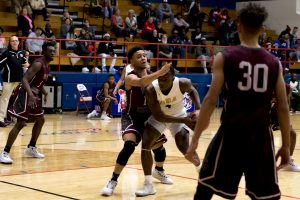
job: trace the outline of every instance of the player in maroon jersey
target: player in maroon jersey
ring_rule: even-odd
[[[9,153],[12,146],[19,133],[24,126],[29,117],[34,117],[35,122],[32,131],[32,136],[30,141],[25,151],[25,155],[36,158],[44,158],[43,154],[38,152],[36,145],[37,140],[39,136],[45,120],[44,117],[44,112],[42,108],[42,99],[39,98],[40,93],[44,93],[44,101],[48,100],[47,99],[47,93],[43,87],[43,86],[47,80],[50,70],[49,64],[53,59],[56,53],[55,44],[57,43],[48,41],[44,43],[42,48],[44,56],[35,60],[31,65],[25,74],[20,85],[16,89],[14,95],[14,100],[8,111],[12,115],[17,118],[17,122],[12,129],[9,134],[6,145],[0,156],[0,162],[8,164],[12,164],[13,160],[10,158]]]
[[[128,74],[125,80],[125,86],[127,101],[127,105],[125,111],[122,111],[121,121],[122,123],[122,136],[124,143],[123,148],[118,155],[112,177],[102,191],[102,195],[107,196],[111,196],[117,184],[117,180],[119,176],[135,149],[135,147],[141,140],[141,135],[144,129],[144,125],[147,120],[151,114],[146,102],[143,92],[144,87],[151,85],[152,81],[165,74],[169,71],[171,63],[166,64],[159,70],[153,73],[148,70],[147,58],[144,51],[142,47],[136,46],[129,50],[128,55],[128,60],[130,60],[134,70]],[[156,162],[163,162],[165,158],[165,148],[157,148],[157,150],[153,150]],[[161,146],[165,138],[161,137],[161,141],[158,141],[158,147]],[[151,176],[147,180],[152,183]]]
[[[187,159],[192,160],[198,145],[198,141],[202,133],[209,126],[209,121],[223,87],[224,87],[225,103],[221,118],[220,128],[212,140],[207,150],[199,175],[198,185],[194,200],[205,200],[210,199],[216,194],[228,199],[232,199],[236,197],[240,180],[244,173],[246,184],[246,193],[252,199],[280,199],[280,192],[277,178],[276,159],[281,158],[278,169],[287,165],[290,159],[290,127],[289,112],[284,81],[282,74],[282,67],[279,60],[258,45],[258,38],[263,24],[268,15],[265,8],[251,3],[241,9],[238,15],[238,33],[242,45],[227,49],[222,53],[218,53],[214,61],[211,87],[203,101],[199,116],[191,143],[186,155]],[[270,127],[270,115],[271,101],[274,91],[277,102],[278,115],[282,138],[282,144],[275,157],[273,137]]]

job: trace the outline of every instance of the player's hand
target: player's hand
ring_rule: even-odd
[[[188,126],[190,129],[194,130],[196,124],[196,120],[193,119],[189,116],[188,116],[184,118],[184,124]]]
[[[36,103],[38,99],[38,97],[33,96],[35,95],[30,96],[32,95],[29,95],[29,104],[28,102],[29,107],[33,109],[37,107],[37,103]]]
[[[277,170],[279,170],[286,166],[289,163],[290,159],[290,151],[289,147],[281,147],[278,151],[276,155],[276,162],[279,158],[280,156],[281,160],[280,158],[280,163],[277,167]]]
[[[113,98],[114,103],[117,104],[118,104],[118,102],[117,98]]]
[[[185,155],[185,158],[190,161],[190,162],[195,163],[198,161],[198,156],[196,154],[196,150],[198,146],[198,141],[193,141],[193,139]]]
[[[161,76],[162,76],[168,73],[172,64],[171,62],[168,63],[166,62],[163,67],[159,70],[161,72]]]

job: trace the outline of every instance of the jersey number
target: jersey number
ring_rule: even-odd
[[[242,91],[248,91],[251,89],[252,89],[256,92],[264,92],[267,90],[268,78],[268,66],[265,64],[257,64],[253,67],[250,62],[243,61],[239,63],[239,68],[246,71],[247,72],[243,73],[243,80],[238,82],[238,88]],[[253,68],[254,70],[251,69]],[[252,73],[253,70],[253,75]]]

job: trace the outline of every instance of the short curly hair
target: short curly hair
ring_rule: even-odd
[[[145,49],[141,46],[135,46],[133,47],[129,50],[127,56],[130,63],[131,61],[131,60],[135,53],[140,50],[144,50]]]
[[[258,4],[253,3],[249,3],[243,8],[239,11],[238,15],[238,19],[241,24],[246,28],[246,30],[252,33],[255,33],[259,31],[263,24],[266,19],[267,19],[268,15],[267,11],[266,11],[265,7],[262,6]]]

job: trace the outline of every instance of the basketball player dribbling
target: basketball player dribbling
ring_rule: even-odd
[[[224,86],[225,102],[221,117],[221,125],[208,148],[200,170],[197,190],[194,197],[195,200],[204,200],[211,199],[214,193],[227,199],[232,199],[236,197],[240,180],[244,173],[246,184],[246,193],[252,200],[257,199],[279,200],[281,195],[278,184],[277,171],[287,165],[290,159],[290,126],[289,113],[285,85],[282,74],[282,68],[279,60],[258,45],[258,38],[263,24],[268,15],[265,8],[251,3],[241,9],[238,15],[238,33],[242,45],[229,48],[222,53],[218,53],[214,61],[211,87],[203,101],[192,140],[186,155],[187,159],[192,160],[198,145],[198,141],[202,133],[207,127],[219,95]],[[273,137],[270,127],[270,113],[272,95],[274,91],[277,102],[278,115],[282,139],[282,144],[275,157]],[[276,170],[276,161],[280,157],[279,165]]]

